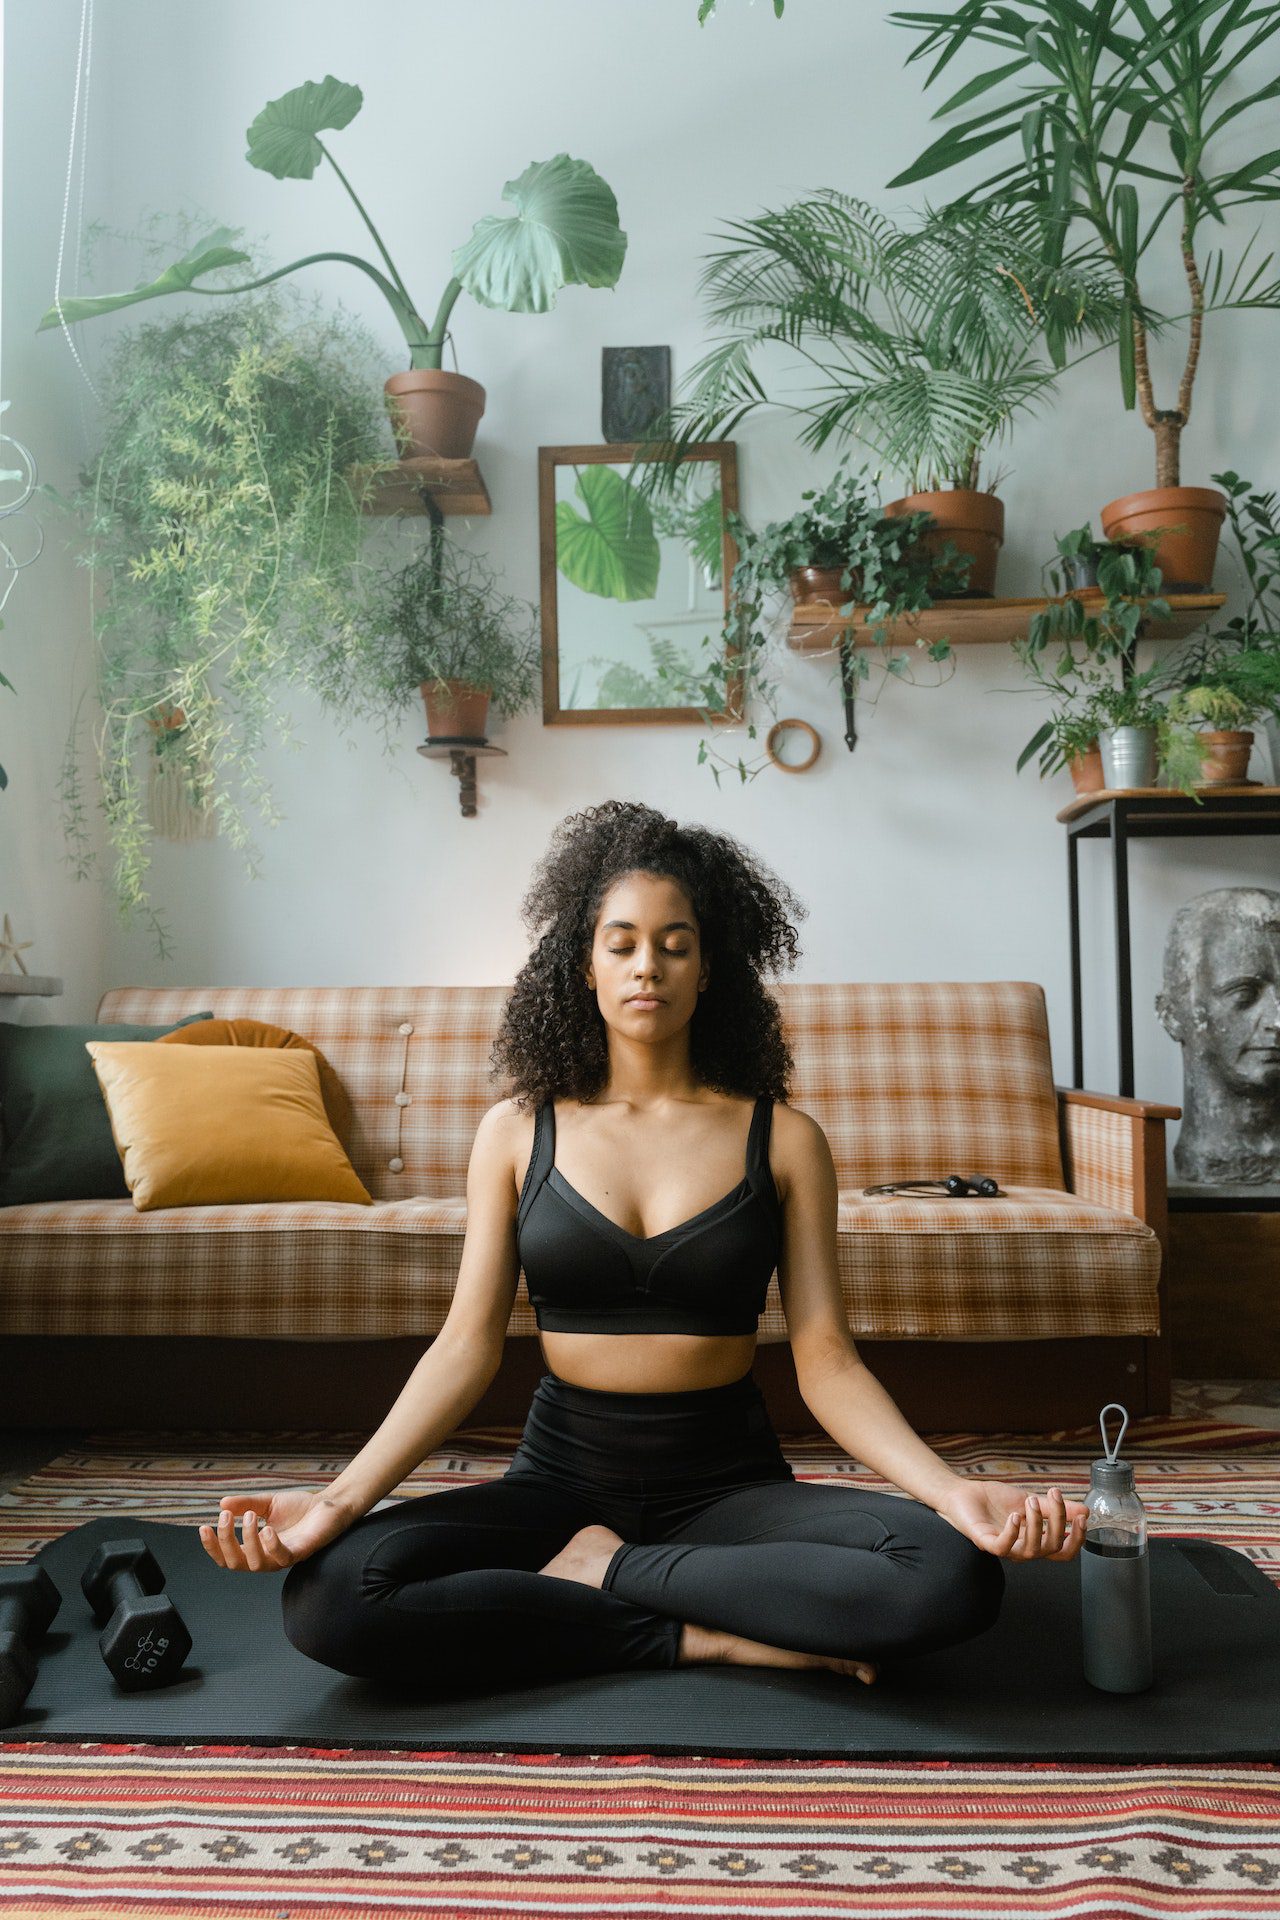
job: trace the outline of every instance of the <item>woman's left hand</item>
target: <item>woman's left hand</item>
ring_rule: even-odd
[[[1079,1500],[1065,1499],[1059,1488],[1051,1487],[1044,1494],[1028,1493],[1008,1483],[963,1478],[937,1509],[941,1516],[981,1548],[999,1557],[1017,1560],[1046,1559],[1069,1561],[1077,1556],[1083,1543],[1086,1506]]]

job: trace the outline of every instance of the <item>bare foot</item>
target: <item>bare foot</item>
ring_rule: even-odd
[[[580,1529],[553,1558],[536,1571],[600,1588],[605,1570],[616,1549],[622,1544],[622,1536],[602,1524],[593,1524]]]
[[[825,1668],[871,1684],[876,1676],[877,1666],[865,1660],[809,1653],[762,1643],[728,1632],[683,1622],[676,1665],[712,1663],[793,1668]],[[606,1568],[623,1537],[603,1524],[590,1524],[574,1534],[562,1549],[536,1571],[600,1588]]]
[[[719,1630],[709,1629],[690,1623],[683,1623],[676,1665],[708,1663],[795,1668],[825,1668],[871,1684],[876,1676],[877,1666],[865,1660],[816,1654],[778,1647]]]

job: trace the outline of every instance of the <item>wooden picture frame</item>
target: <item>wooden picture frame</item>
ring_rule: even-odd
[[[742,724],[742,672],[732,673],[725,683],[725,711],[706,711],[696,706],[658,705],[613,705],[593,706],[566,704],[562,697],[562,606],[557,545],[557,476],[564,468],[629,467],[642,455],[639,443],[608,443],[572,446],[545,446],[538,449],[543,717],[545,725],[656,724]],[[728,528],[728,514],[738,508],[736,445],[732,441],[694,443],[683,453],[681,463],[717,463],[722,514],[720,560],[723,612],[730,606],[730,579],[739,554]],[[721,608],[707,609],[706,619],[722,619]]]

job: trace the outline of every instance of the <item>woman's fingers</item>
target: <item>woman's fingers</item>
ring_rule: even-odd
[[[199,1529],[202,1545],[216,1563],[229,1570],[263,1571],[283,1569],[293,1564],[294,1556],[283,1544],[274,1528],[261,1520],[250,1502],[252,1496],[232,1496],[222,1503],[223,1510],[216,1526],[202,1525]],[[243,1512],[241,1537],[237,1539],[235,1524],[237,1506]]]

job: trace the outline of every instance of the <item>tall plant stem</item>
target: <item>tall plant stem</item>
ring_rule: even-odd
[[[378,231],[344,172],[321,140],[317,136],[317,144],[342,183],[367,227],[386,265],[388,270],[406,305],[416,314],[416,307],[384,244]]]
[[[305,257],[248,282],[226,287],[203,287],[193,281],[188,291],[208,296],[230,295],[255,290],[305,266],[325,261],[337,261],[353,265],[366,274],[379,287],[400,324],[412,356],[426,343],[415,338],[415,331],[424,325],[412,306],[403,299],[399,290],[377,269],[359,256],[343,252],[324,252]]]

